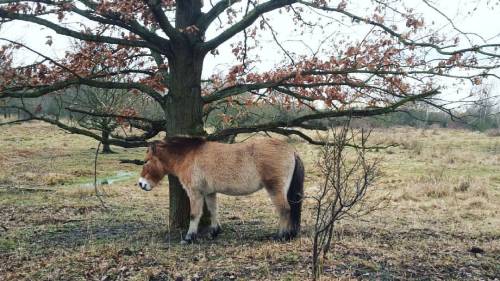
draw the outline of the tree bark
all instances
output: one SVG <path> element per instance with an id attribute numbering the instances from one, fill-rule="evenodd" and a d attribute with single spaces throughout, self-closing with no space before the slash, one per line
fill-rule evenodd
<path id="1" fill-rule="evenodd" d="M 171 230 L 178 229 L 186 229 L 189 224 L 189 220 L 190 210 L 189 199 L 186 194 L 181 185 L 177 177 L 169 175 L 168 177 L 169 183 L 169 225 Z"/>
<path id="2" fill-rule="evenodd" d="M 103 154 L 109 154 L 113 153 L 113 152 L 110 147 L 109 141 L 109 137 L 110 135 L 108 131 L 102 131 L 102 135 L 101 133 L 102 138 L 102 142 L 103 146 L 102 151 Z"/>
<path id="3" fill-rule="evenodd" d="M 201 95 L 201 73 L 203 65 L 203 57 L 199 57 L 195 52 L 189 52 L 189 49 L 180 46 L 175 49 L 179 50 L 170 64 L 171 78 L 169 88 L 169 93 L 166 97 L 166 101 L 164 110 L 166 115 L 167 136 L 189 135 L 187 136 L 201 136 L 205 134 L 203 123 L 203 101 Z M 169 181 L 170 225 L 171 229 L 185 228 L 189 225 L 190 213 L 189 200 L 178 179 L 169 175 Z"/>

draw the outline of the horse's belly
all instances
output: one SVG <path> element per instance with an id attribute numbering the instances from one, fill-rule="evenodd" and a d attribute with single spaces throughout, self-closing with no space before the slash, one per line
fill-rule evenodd
<path id="1" fill-rule="evenodd" d="M 233 177 L 228 177 L 221 179 L 217 179 L 207 180 L 207 186 L 206 186 L 208 193 L 219 193 L 236 196 L 241 195 L 247 195 L 255 192 L 262 188 L 262 184 L 258 175 L 251 175 L 253 176 Z"/>
<path id="2" fill-rule="evenodd" d="M 262 188 L 263 187 L 259 184 L 255 184 L 249 183 L 250 184 L 241 185 L 221 186 L 215 187 L 215 192 L 233 196 L 247 195 L 255 192 Z"/>

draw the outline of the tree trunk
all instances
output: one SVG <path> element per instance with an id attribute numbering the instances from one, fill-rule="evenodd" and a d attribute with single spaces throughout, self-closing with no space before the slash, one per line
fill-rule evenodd
<path id="1" fill-rule="evenodd" d="M 169 183 L 169 225 L 171 230 L 178 229 L 186 229 L 189 224 L 190 210 L 189 199 L 186 194 L 181 185 L 177 177 L 169 175 L 168 177 Z"/>
<path id="2" fill-rule="evenodd" d="M 111 149 L 109 144 L 107 143 L 103 143 L 103 147 L 102 152 L 104 154 L 110 154 L 114 153 Z"/>
<path id="3" fill-rule="evenodd" d="M 102 135 L 101 133 L 102 139 L 102 146 L 103 144 L 102 153 L 104 154 L 108 154 L 113 153 L 113 152 L 110 147 L 109 140 L 109 135 L 110 135 L 108 131 L 102 131 Z"/>
<path id="4" fill-rule="evenodd" d="M 170 90 L 172 94 L 167 100 L 166 106 L 167 130 L 168 136 L 186 135 L 191 136 L 201 136 L 205 135 L 202 118 L 203 103 L 201 99 L 200 83 L 201 75 L 198 78 L 196 72 L 191 72 L 187 73 L 181 70 L 172 71 L 172 77 L 176 76 L 173 72 L 183 72 L 186 76 L 172 79 L 172 87 Z M 189 225 L 190 213 L 189 200 L 178 179 L 173 176 L 169 176 L 170 212 L 170 229 L 185 228 Z M 205 205 L 204 214 L 200 223 L 200 227 L 207 225 L 208 212 Z"/>
<path id="5" fill-rule="evenodd" d="M 170 68 L 170 75 L 169 94 L 165 97 L 164 110 L 166 117 L 166 127 L 167 137 L 182 135 L 186 136 L 201 136 L 205 135 L 203 123 L 203 101 L 201 95 L 201 75 L 204 56 L 192 49 L 188 41 L 180 42 L 174 46 L 175 57 L 169 60 Z M 190 214 L 189 200 L 178 179 L 172 176 L 169 176 L 170 229 L 186 228 L 189 224 Z M 204 215 L 199 227 L 206 225 L 208 212 L 205 207 Z"/>

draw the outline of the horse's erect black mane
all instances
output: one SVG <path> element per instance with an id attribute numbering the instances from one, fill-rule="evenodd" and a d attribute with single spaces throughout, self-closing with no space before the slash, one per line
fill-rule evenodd
<path id="1" fill-rule="evenodd" d="M 169 146 L 179 146 L 177 145 L 186 146 L 195 146 L 203 144 L 206 142 L 206 139 L 202 137 L 190 137 L 177 136 L 173 137 L 167 137 L 165 140 L 166 145 Z"/>
<path id="2" fill-rule="evenodd" d="M 190 137 L 176 136 L 174 137 L 168 137 L 163 140 L 165 141 L 156 141 L 152 142 L 150 146 L 154 154 L 156 153 L 156 149 L 158 145 L 168 148 L 171 152 L 180 152 L 189 151 L 197 148 L 206 143 L 208 141 L 202 137 Z"/>

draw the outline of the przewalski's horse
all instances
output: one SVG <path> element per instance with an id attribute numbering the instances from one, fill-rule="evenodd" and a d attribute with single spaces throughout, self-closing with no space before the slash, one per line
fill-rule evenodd
<path id="1" fill-rule="evenodd" d="M 226 144 L 208 141 L 201 138 L 173 137 L 166 140 L 153 142 L 148 149 L 145 161 L 138 184 L 143 190 L 150 191 L 167 174 L 178 177 L 190 200 L 191 219 L 187 234 L 183 242 L 190 242 L 196 238 L 199 222 L 202 215 L 204 199 L 211 216 L 210 232 L 213 238 L 221 231 L 217 216 L 216 192 L 235 196 L 251 194 L 263 188 L 266 189 L 280 217 L 278 239 L 289 239 L 294 237 L 299 233 L 303 190 L 304 172 L 303 163 L 293 148 L 286 143 L 276 139 L 266 138 L 235 144 Z"/>

